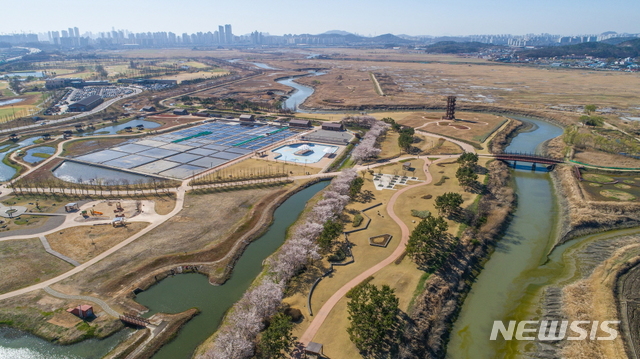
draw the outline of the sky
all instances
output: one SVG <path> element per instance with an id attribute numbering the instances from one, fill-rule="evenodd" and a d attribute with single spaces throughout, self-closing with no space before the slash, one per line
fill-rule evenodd
<path id="1" fill-rule="evenodd" d="M 237 0 L 73 0 L 21 0 L 17 1 L 4 1 L 1 7 L 0 33 L 41 32 L 79 27 L 81 35 L 86 31 L 96 32 L 125 29 L 135 32 L 172 31 L 176 34 L 215 31 L 218 25 L 231 24 L 235 35 L 244 35 L 256 30 L 274 35 L 293 34 L 317 34 L 332 30 L 341 30 L 365 36 L 374 36 L 389 33 L 397 34 L 442 36 L 448 35 L 497 34 L 522 35 L 532 33 L 544 33 L 570 35 L 597 34 L 607 31 L 640 33 L 640 0 L 443 0 L 439 1 L 427 0 Z"/>

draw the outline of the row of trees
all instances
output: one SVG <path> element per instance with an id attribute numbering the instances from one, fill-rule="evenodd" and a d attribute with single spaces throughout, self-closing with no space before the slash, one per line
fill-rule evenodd
<path id="1" fill-rule="evenodd" d="M 332 181 L 330 187 L 325 190 L 323 198 L 313 208 L 308 219 L 296 228 L 291 238 L 283 245 L 278 253 L 268 260 L 269 272 L 259 285 L 248 291 L 234 307 L 215 340 L 213 346 L 205 355 L 209 359 L 247 358 L 253 355 L 256 337 L 264 327 L 264 321 L 271 317 L 271 325 L 277 325 L 270 331 L 265 331 L 260 347 L 261 355 L 266 358 L 279 358 L 282 353 L 290 351 L 292 343 L 290 332 L 282 329 L 282 318 L 276 314 L 280 308 L 285 284 L 310 261 L 320 259 L 317 240 L 325 228 L 325 224 L 341 213 L 348 202 L 351 183 L 358 175 L 352 168 L 344 171 Z"/>
<path id="2" fill-rule="evenodd" d="M 101 197 L 106 192 L 110 194 L 114 191 L 126 191 L 126 193 L 153 189 L 157 194 L 160 190 L 179 187 L 179 181 L 164 180 L 153 177 L 131 181 L 127 179 L 112 179 L 106 180 L 100 179 L 85 181 L 81 178 L 77 178 L 77 182 L 69 182 L 54 178 L 43 179 L 41 180 L 26 177 L 16 181 L 9 182 L 8 185 L 16 193 L 21 195 L 28 194 L 52 194 L 59 193 L 63 195 L 80 195 L 99 194 Z"/>
<path id="3" fill-rule="evenodd" d="M 352 152 L 352 158 L 356 161 L 362 161 L 371 159 L 377 157 L 381 151 L 381 149 L 377 147 L 377 141 L 379 136 L 385 133 L 387 129 L 387 125 L 383 122 L 376 120 L 359 144 Z"/>

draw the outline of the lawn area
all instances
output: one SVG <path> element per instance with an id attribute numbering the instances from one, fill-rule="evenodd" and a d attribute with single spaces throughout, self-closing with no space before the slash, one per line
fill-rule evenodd
<path id="1" fill-rule="evenodd" d="M 70 264 L 59 259 L 45 252 L 44 248 L 38 238 L 4 241 L 0 241 L 0 277 L 0 293 L 4 293 L 21 288 L 52 278 L 73 268 Z"/>
<path id="2" fill-rule="evenodd" d="M 91 259 L 135 234 L 147 226 L 149 223 L 139 222 L 130 222 L 124 227 L 115 228 L 109 225 L 101 226 L 81 226 L 64 229 L 46 236 L 53 250 L 63 254 L 82 263 Z"/>
<path id="3" fill-rule="evenodd" d="M 363 271 L 385 258 L 396 249 L 400 239 L 400 229 L 387 215 L 386 204 L 396 190 L 374 190 L 372 178 L 367 173 L 362 192 L 370 191 L 372 198 L 368 203 L 351 202 L 346 208 L 351 209 L 362 209 L 382 201 L 383 205 L 366 212 L 372 220 L 368 229 L 348 235 L 349 239 L 354 243 L 353 252 L 356 262 L 343 267 L 338 267 L 335 272 L 322 280 L 317 286 L 312 299 L 313 311 L 317 312 L 326 301 L 336 290 Z M 446 192 L 456 192 L 461 193 L 465 202 L 462 207 L 471 206 L 477 195 L 461 191 L 455 176 L 458 165 L 454 163 L 441 165 L 432 164 L 429 169 L 434 179 L 434 183 L 409 190 L 403 194 L 396 204 L 395 212 L 412 230 L 421 219 L 411 216 L 411 209 L 428 210 L 437 215 L 434 198 Z M 347 306 L 348 299 L 343 297 L 333 309 L 312 341 L 324 344 L 324 353 L 331 358 L 362 358 L 355 346 L 350 341 L 346 330 L 349 325 Z M 400 310 L 406 312 L 416 293 L 417 288 L 424 273 L 407 257 L 398 264 L 390 264 L 375 274 L 371 283 L 379 286 L 386 284 L 393 288 L 399 299 Z M 305 331 L 313 317 L 309 317 L 306 307 L 306 297 L 308 292 L 294 294 L 284 300 L 291 305 L 304 311 L 305 318 L 294 330 L 294 336 L 300 336 Z M 387 248 L 369 246 L 368 237 L 390 233 L 394 237 Z M 375 172 L 393 174 L 401 169 L 401 163 L 375 168 Z M 412 159 L 412 167 L 416 167 L 416 177 L 424 180 L 425 176 L 421 170 L 424 160 Z M 460 224 L 447 219 L 450 234 L 457 234 Z M 435 183 L 443 176 L 451 177 L 442 184 L 436 187 Z M 349 223 L 344 230 L 354 229 Z M 484 176 L 480 176 L 479 181 L 483 181 Z M 428 195 L 432 195 L 430 199 L 424 199 Z M 453 162 L 448 159 L 442 162 Z"/>
<path id="4" fill-rule="evenodd" d="M 457 121 L 440 121 L 442 113 L 430 112 L 421 112 L 407 116 L 403 119 L 398 121 L 398 123 L 416 128 L 418 127 L 427 132 L 439 134 L 480 144 L 492 133 L 496 130 L 507 120 L 506 117 L 482 113 L 460 112 L 456 113 Z"/>
<path id="5" fill-rule="evenodd" d="M 210 67 L 210 66 L 200 62 L 194 61 L 188 61 L 186 62 L 180 62 L 179 64 L 183 66 L 187 66 L 195 68 L 205 68 Z"/>
<path id="6" fill-rule="evenodd" d="M 92 77 L 96 75 L 96 73 L 92 71 L 85 71 L 81 72 L 76 72 L 55 76 L 58 78 L 78 78 L 87 79 Z"/>
<path id="7" fill-rule="evenodd" d="M 9 85 L 8 81 L 0 81 L 0 96 L 4 97 L 8 97 L 15 96 L 13 92 L 9 89 Z"/>
<path id="8" fill-rule="evenodd" d="M 202 78 L 212 78 L 222 76 L 227 74 L 230 72 L 223 70 L 218 71 L 206 71 L 190 72 L 182 73 L 175 75 L 163 76 L 155 77 L 153 78 L 159 79 L 176 80 L 179 82 L 187 80 L 190 80 Z"/>
<path id="9" fill-rule="evenodd" d="M 289 162 L 285 163 L 282 161 L 277 162 L 254 158 L 250 158 L 230 166 L 223 169 L 221 173 L 234 175 L 234 177 L 241 176 L 239 177 L 247 176 L 251 174 L 257 175 L 259 173 L 287 173 L 291 176 L 298 176 L 306 174 L 306 173 L 315 174 L 320 172 L 321 168 L 317 167 L 300 165 Z"/>

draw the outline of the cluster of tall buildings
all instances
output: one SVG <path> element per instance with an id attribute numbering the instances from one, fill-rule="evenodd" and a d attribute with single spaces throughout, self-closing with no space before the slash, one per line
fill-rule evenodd
<path id="1" fill-rule="evenodd" d="M 57 45 L 65 47 L 74 47 L 90 45 L 126 45 L 159 46 L 186 45 L 194 44 L 207 45 L 222 44 L 226 45 L 236 43 L 236 38 L 233 34 L 231 24 L 222 26 L 218 26 L 218 30 L 213 32 L 199 32 L 191 34 L 185 33 L 181 35 L 170 32 L 150 32 L 134 33 L 127 30 L 118 30 L 112 29 L 112 31 L 95 33 L 86 33 L 81 36 L 78 27 L 68 28 L 68 30 L 54 31 L 49 31 L 44 37 L 39 35 L 39 40 L 53 45 Z"/>
<path id="2" fill-rule="evenodd" d="M 73 28 L 68 28 L 68 30 L 54 31 L 49 31 L 47 34 L 48 41 L 50 44 L 63 46 L 68 47 L 73 47 L 84 46 L 88 45 L 88 39 L 81 37 L 78 26 Z"/>
<path id="3" fill-rule="evenodd" d="M 510 35 L 480 35 L 435 37 L 431 36 L 415 36 L 399 35 L 399 37 L 389 36 L 380 39 L 349 35 L 329 33 L 316 35 L 304 34 L 297 35 L 287 34 L 280 36 L 275 36 L 256 31 L 246 35 L 234 35 L 230 24 L 218 26 L 216 31 L 177 34 L 172 32 L 142 32 L 136 33 L 125 30 L 117 30 L 113 27 L 111 31 L 95 33 L 87 32 L 81 35 L 78 27 L 38 34 L 20 34 L 0 35 L 0 42 L 7 42 L 13 45 L 25 44 L 39 42 L 69 48 L 90 46 L 105 47 L 130 47 L 134 46 L 145 47 L 221 46 L 225 45 L 248 46 L 254 45 L 263 46 L 295 46 L 302 45 L 321 46 L 362 45 L 378 43 L 395 42 L 399 44 L 419 43 L 428 44 L 444 41 L 466 42 L 473 41 L 482 43 L 515 47 L 564 45 L 600 41 L 614 37 L 638 37 L 640 34 L 620 34 L 613 32 L 609 32 L 598 35 L 568 36 L 544 34 Z"/>

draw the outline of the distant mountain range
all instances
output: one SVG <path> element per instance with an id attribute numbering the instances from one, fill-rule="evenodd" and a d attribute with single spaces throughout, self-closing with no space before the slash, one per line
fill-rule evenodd
<path id="1" fill-rule="evenodd" d="M 573 45 L 539 48 L 541 49 L 527 50 L 521 51 L 520 55 L 532 58 L 555 57 L 569 56 L 573 55 L 582 56 L 591 56 L 601 58 L 619 58 L 636 57 L 640 56 L 640 38 L 633 38 L 632 40 L 624 39 L 620 42 L 607 40 L 600 42 L 590 42 Z"/>

